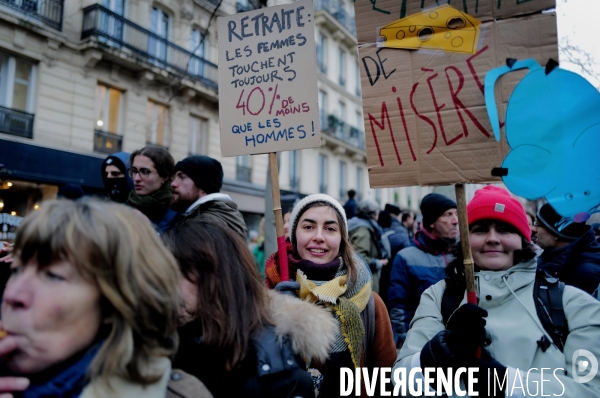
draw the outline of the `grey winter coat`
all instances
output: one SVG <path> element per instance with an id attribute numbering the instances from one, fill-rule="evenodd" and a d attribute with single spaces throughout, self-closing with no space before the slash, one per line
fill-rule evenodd
<path id="1" fill-rule="evenodd" d="M 584 385 L 574 381 L 573 374 L 577 350 L 585 349 L 600 359 L 600 303 L 585 292 L 567 285 L 563 294 L 563 305 L 570 332 L 562 352 L 553 345 L 543 352 L 536 342 L 546 333 L 537 316 L 533 298 L 536 261 L 531 260 L 516 265 L 505 271 L 480 271 L 475 274 L 477 292 L 480 299 L 479 305 L 488 311 L 486 330 L 489 338 L 485 348 L 494 359 L 508 368 L 508 387 L 516 383 L 515 396 L 526 396 L 528 389 L 532 395 L 541 396 L 540 388 L 543 378 L 544 396 L 585 397 L 600 397 L 600 374 Z M 407 375 L 411 368 L 420 367 L 420 352 L 426 343 L 444 328 L 440 307 L 446 283 L 443 279 L 424 292 L 404 344 L 393 368 L 406 368 Z M 524 388 L 518 388 L 520 381 Z M 464 297 L 462 304 L 467 303 Z M 589 373 L 584 371 L 580 376 Z"/>
<path id="2" fill-rule="evenodd" d="M 248 232 L 246 224 L 242 215 L 239 211 L 236 204 L 230 200 L 228 196 L 223 194 L 222 198 L 218 197 L 201 204 L 192 209 L 189 213 L 185 215 L 181 222 L 191 219 L 195 219 L 214 223 L 218 223 L 229 227 L 246 239 Z"/>

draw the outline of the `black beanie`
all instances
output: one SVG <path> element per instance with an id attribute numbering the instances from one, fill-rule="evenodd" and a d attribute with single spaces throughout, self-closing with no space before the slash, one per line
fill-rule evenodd
<path id="1" fill-rule="evenodd" d="M 223 171 L 221 163 L 217 160 L 207 156 L 194 155 L 177 162 L 174 168 L 175 172 L 180 171 L 184 173 L 193 180 L 195 185 L 204 191 L 208 194 L 219 192 L 223 183 Z"/>
<path id="2" fill-rule="evenodd" d="M 434 193 L 430 193 L 423 198 L 420 206 L 421 212 L 423 216 L 423 225 L 428 229 L 431 224 L 432 224 L 442 215 L 449 209 L 457 208 L 456 203 L 452 200 L 440 194 Z"/>
<path id="3" fill-rule="evenodd" d="M 559 231 L 563 217 L 555 211 L 555 210 L 550 204 L 546 203 L 539 210 L 536 217 L 539 224 L 553 234 L 562 240 L 572 242 L 584 235 L 590 227 L 583 223 L 578 223 L 572 222 L 565 225 L 568 225 Z"/>
<path id="4" fill-rule="evenodd" d="M 387 205 L 386 203 L 384 210 L 391 214 L 391 215 L 398 216 L 401 212 L 400 208 L 397 206 L 388 203 Z"/>

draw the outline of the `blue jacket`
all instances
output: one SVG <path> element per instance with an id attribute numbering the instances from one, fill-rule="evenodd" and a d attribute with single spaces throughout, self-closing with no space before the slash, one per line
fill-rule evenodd
<path id="1" fill-rule="evenodd" d="M 411 322 L 419 303 L 421 295 L 427 288 L 445 278 L 445 269 L 447 265 L 453 258 L 449 253 L 450 245 L 447 241 L 435 239 L 424 230 L 419 230 L 415 236 L 413 245 L 403 249 L 397 254 L 393 261 L 390 279 L 390 286 L 388 292 L 388 308 L 397 347 L 401 347 L 404 341 Z"/>
<path id="2" fill-rule="evenodd" d="M 593 230 L 590 226 L 588 230 L 584 235 L 568 245 L 563 247 L 551 250 L 545 250 L 538 259 L 538 269 L 543 269 L 551 275 L 558 278 L 566 284 L 579 288 L 591 294 L 593 294 L 600 285 L 600 245 L 595 239 L 595 235 Z"/>
<path id="3" fill-rule="evenodd" d="M 349 199 L 344 205 L 343 207 L 346 214 L 347 219 L 351 219 L 357 215 L 357 203 L 355 199 Z"/>

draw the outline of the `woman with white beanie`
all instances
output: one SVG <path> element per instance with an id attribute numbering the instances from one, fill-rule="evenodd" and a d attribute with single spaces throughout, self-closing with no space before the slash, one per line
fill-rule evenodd
<path id="1" fill-rule="evenodd" d="M 340 368 L 351 368 L 366 367 L 372 370 L 376 367 L 390 367 L 394 361 L 396 352 L 388 313 L 380 297 L 371 291 L 371 274 L 365 262 L 357 255 L 349 242 L 347 220 L 342 206 L 333 198 L 324 194 L 313 194 L 303 199 L 294 207 L 290 219 L 291 245 L 287 245 L 290 281 L 282 282 L 280 277 L 277 252 L 270 256 L 266 264 L 266 283 L 268 287 L 289 292 L 304 300 L 328 309 L 339 325 L 336 340 L 325 363 L 311 363 L 308 368 L 313 377 L 317 397 L 340 397 Z M 361 394 L 367 396 L 363 384 Z M 381 391 L 377 388 L 376 395 Z"/>

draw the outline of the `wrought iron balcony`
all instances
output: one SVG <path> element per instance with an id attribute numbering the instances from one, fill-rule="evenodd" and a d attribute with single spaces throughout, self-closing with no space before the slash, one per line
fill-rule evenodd
<path id="1" fill-rule="evenodd" d="M 178 73 L 199 81 L 208 86 L 217 89 L 218 73 L 217 65 L 206 60 L 190 52 L 160 36 L 136 24 L 100 5 L 96 4 L 85 8 L 81 39 L 96 37 L 101 44 L 118 49 L 126 49 L 141 57 L 148 63 L 167 69 L 171 69 Z"/>
<path id="2" fill-rule="evenodd" d="M 121 151 L 122 149 L 122 136 L 116 134 L 95 129 L 94 132 L 94 151 L 103 153 L 110 154 Z"/>
<path id="3" fill-rule="evenodd" d="M 323 10 L 327 12 L 331 15 L 345 28 L 355 37 L 357 35 L 355 19 L 343 8 L 343 4 L 338 0 L 316 0 L 315 6 L 316 10 Z"/>
<path id="4" fill-rule="evenodd" d="M 366 149 L 365 134 L 360 130 L 345 123 L 333 115 L 329 115 L 325 118 L 322 113 L 320 118 L 321 126 L 321 130 L 326 134 L 335 137 L 356 147 L 364 150 Z"/>
<path id="5" fill-rule="evenodd" d="M 62 30 L 63 10 L 63 6 L 64 0 L 0 0 L 0 4 L 10 7 L 30 16 L 40 20 L 47 25 L 60 31 Z"/>
<path id="6" fill-rule="evenodd" d="M 251 171 L 252 171 L 251 167 L 249 167 L 241 165 L 236 165 L 236 179 L 240 181 L 251 182 Z"/>
<path id="7" fill-rule="evenodd" d="M 33 131 L 34 115 L 32 114 L 13 109 L 0 106 L 0 132 L 26 138 L 33 138 Z"/>

